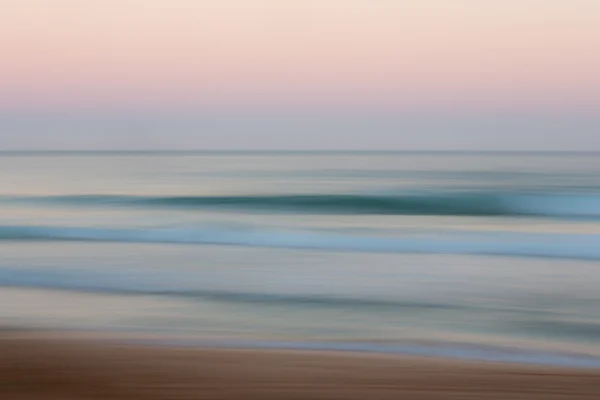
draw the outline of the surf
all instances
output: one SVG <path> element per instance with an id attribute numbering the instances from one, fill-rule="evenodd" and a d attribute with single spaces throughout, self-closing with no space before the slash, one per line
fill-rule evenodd
<path id="1" fill-rule="evenodd" d="M 387 237 L 304 230 L 289 230 L 255 227 L 238 228 L 220 227 L 123 228 L 105 228 L 50 226 L 0 226 L 0 241 L 77 241 L 100 242 L 155 243 L 190 245 L 222 245 L 321 250 L 326 251 L 405 253 L 428 254 L 463 254 L 520 257 L 562 258 L 600 260 L 600 234 L 565 234 L 543 233 L 446 231 L 442 233 L 433 232 L 416 236 L 408 234 L 391 237 Z"/>
<path id="2" fill-rule="evenodd" d="M 374 194 L 355 194 L 351 193 L 331 194 L 281 194 L 259 195 L 201 196 L 79 195 L 14 197 L 2 198 L 5 202 L 26 204 L 30 203 L 60 206 L 95 207 L 113 207 L 179 209 L 217 209 L 264 212 L 284 212 L 323 214 L 419 215 L 448 216 L 509 216 L 600 218 L 600 193 L 590 192 L 530 192 L 474 191 L 440 191 L 424 193 Z"/>

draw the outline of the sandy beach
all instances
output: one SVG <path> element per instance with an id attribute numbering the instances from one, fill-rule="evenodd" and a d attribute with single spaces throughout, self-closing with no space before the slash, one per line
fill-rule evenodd
<path id="1" fill-rule="evenodd" d="M 572 369 L 380 355 L 325 352 L 174 348 L 125 344 L 113 341 L 64 339 L 44 334 L 8 330 L 0 335 L 0 399 L 5 400 L 82 400 L 137 399 L 160 400 L 195 399 L 295 400 L 306 399 L 413 399 L 420 400 L 443 399 L 600 399 L 600 370 Z"/>

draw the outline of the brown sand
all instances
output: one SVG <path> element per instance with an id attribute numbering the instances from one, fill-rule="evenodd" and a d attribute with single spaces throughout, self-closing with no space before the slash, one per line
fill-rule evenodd
<path id="1" fill-rule="evenodd" d="M 207 399 L 279 400 L 322 399 L 354 400 L 403 399 L 413 400 L 450 399 L 454 400 L 483 399 L 593 399 L 600 400 L 600 371 L 430 359 L 390 356 L 294 351 L 230 350 L 147 347 L 110 343 L 42 338 L 17 332 L 0 333 L 0 400 L 83 400 L 142 399 L 154 400 Z"/>

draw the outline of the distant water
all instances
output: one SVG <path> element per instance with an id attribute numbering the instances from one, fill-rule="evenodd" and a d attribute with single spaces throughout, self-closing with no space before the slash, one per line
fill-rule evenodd
<path id="1" fill-rule="evenodd" d="M 2 153 L 0 161 L 0 324 L 151 333 L 173 338 L 235 340 L 239 343 L 288 343 L 290 347 L 423 350 L 422 354 L 497 354 L 497 360 L 522 348 L 539 358 L 539 349 L 561 355 L 566 352 L 593 353 L 600 345 L 600 155 L 559 153 L 233 153 Z"/>

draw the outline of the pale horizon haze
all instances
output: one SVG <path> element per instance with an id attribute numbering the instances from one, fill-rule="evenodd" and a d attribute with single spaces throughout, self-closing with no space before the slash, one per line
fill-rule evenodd
<path id="1" fill-rule="evenodd" d="M 0 150 L 450 150 L 600 150 L 600 0 L 226 0 L 0 0 Z"/>

